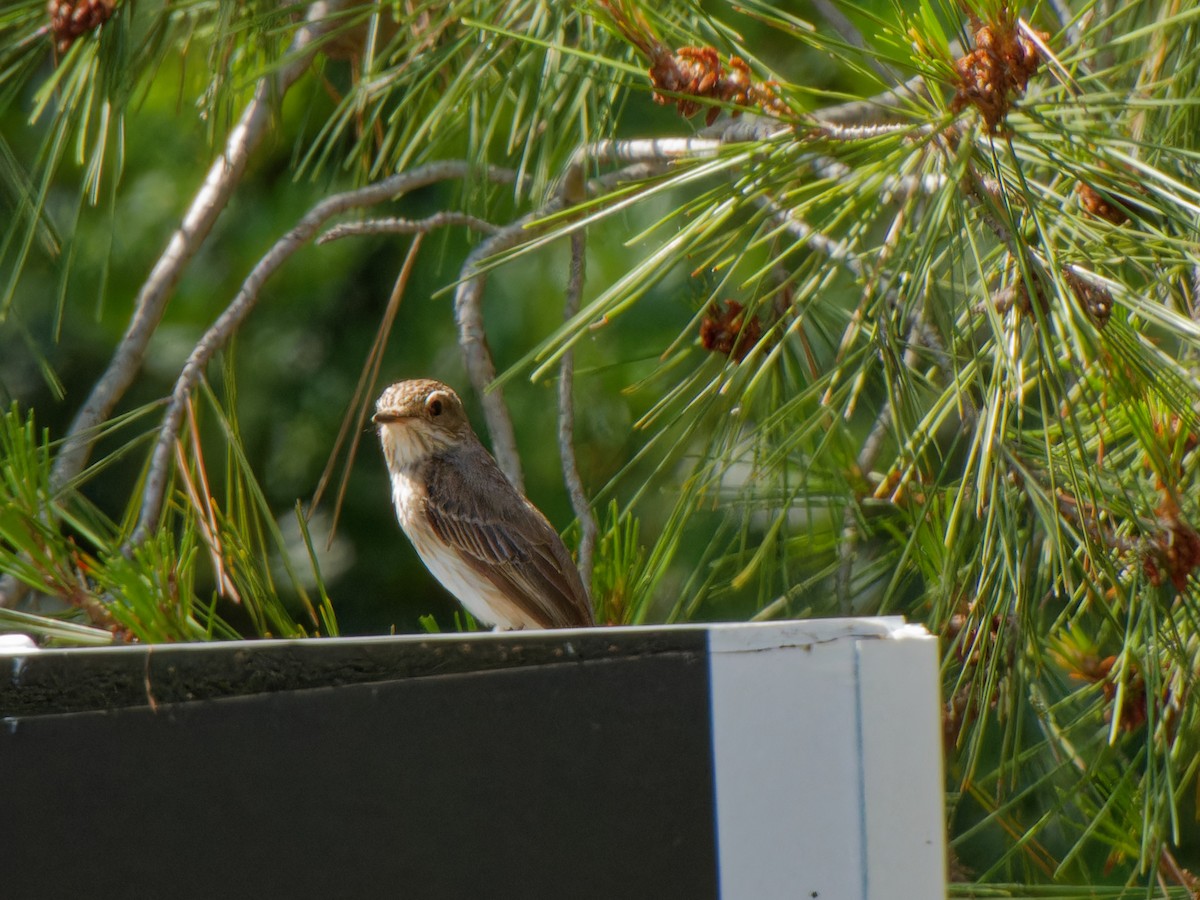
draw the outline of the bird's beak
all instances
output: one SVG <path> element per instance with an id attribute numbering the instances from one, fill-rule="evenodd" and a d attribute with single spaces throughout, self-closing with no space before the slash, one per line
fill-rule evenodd
<path id="1" fill-rule="evenodd" d="M 371 421 L 375 424 L 384 424 L 398 421 L 404 417 L 396 413 L 384 411 L 378 411 L 373 416 Z"/>

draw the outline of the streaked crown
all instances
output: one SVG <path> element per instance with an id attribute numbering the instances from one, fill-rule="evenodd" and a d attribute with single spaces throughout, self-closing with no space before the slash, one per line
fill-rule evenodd
<path id="1" fill-rule="evenodd" d="M 396 383 L 387 388 L 378 399 L 372 421 L 378 426 L 380 438 L 389 465 L 399 467 L 407 466 L 436 451 L 459 442 L 473 434 L 460 398 L 448 385 L 432 379 L 415 379 Z"/>

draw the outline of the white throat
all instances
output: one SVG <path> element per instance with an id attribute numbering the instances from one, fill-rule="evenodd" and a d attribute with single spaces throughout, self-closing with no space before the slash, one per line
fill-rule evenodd
<path id="1" fill-rule="evenodd" d="M 409 468 L 422 460 L 437 449 L 437 442 L 432 439 L 428 430 L 412 426 L 408 419 L 381 425 L 379 429 L 381 444 L 388 467 L 393 474 Z"/>

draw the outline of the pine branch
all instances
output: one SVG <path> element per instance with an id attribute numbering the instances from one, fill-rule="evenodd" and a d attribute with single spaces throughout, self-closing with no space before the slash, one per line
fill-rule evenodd
<path id="1" fill-rule="evenodd" d="M 459 225 L 487 234 L 493 234 L 498 230 L 498 226 L 472 215 L 454 211 L 445 210 L 419 220 L 400 218 L 375 219 L 352 223 L 344 223 L 329 229 L 316 240 L 317 245 L 321 245 L 352 236 L 387 234 L 424 234 L 441 227 Z"/>
<path id="2" fill-rule="evenodd" d="M 559 384 L 559 413 L 558 436 L 564 479 L 581 532 L 578 565 L 583 583 L 590 593 L 594 552 L 598 530 L 596 519 L 586 494 L 578 468 L 574 444 L 574 400 L 573 396 L 574 350 L 568 350 L 561 359 Z M 569 321 L 579 310 L 584 282 L 586 248 L 584 231 L 580 230 L 571 234 L 571 259 L 567 291 L 564 306 L 564 320 Z"/>
<path id="3" fill-rule="evenodd" d="M 475 170 L 469 163 L 449 161 L 429 164 L 409 172 L 402 173 L 363 188 L 334 195 L 319 202 L 260 259 L 229 306 L 206 332 L 190 354 L 176 383 L 156 441 L 147 475 L 138 522 L 126 546 L 131 547 L 143 543 L 155 529 L 170 469 L 170 453 L 189 397 L 212 356 L 229 340 L 255 305 L 264 283 L 292 255 L 310 241 L 330 218 L 349 209 L 368 206 L 394 199 L 411 190 L 448 179 L 468 177 Z M 502 182 L 512 181 L 511 171 L 489 167 L 483 172 L 490 180 Z"/>
<path id="4" fill-rule="evenodd" d="M 136 377 L 148 347 L 187 264 L 198 253 L 239 184 L 250 156 L 268 129 L 274 107 L 310 65 L 322 37 L 334 29 L 344 0 L 321 0 L 310 5 L 303 25 L 295 32 L 289 50 L 290 60 L 272 73 L 260 79 L 236 126 L 231 130 L 222 154 L 214 161 L 181 222 L 139 290 L 129 325 L 111 360 L 70 425 L 51 471 L 51 487 L 56 493 L 82 472 L 99 437 L 99 429 Z M 26 589 L 9 575 L 0 579 L 0 608 L 15 605 Z"/>
<path id="5" fill-rule="evenodd" d="M 292 59 L 275 72 L 259 80 L 253 96 L 227 139 L 226 147 L 210 169 L 182 221 L 139 291 L 130 325 L 110 363 L 72 423 L 53 467 L 53 485 L 57 490 L 79 474 L 85 465 L 96 440 L 95 429 L 104 421 L 134 379 L 144 357 L 146 346 L 158 325 L 186 264 L 196 255 L 238 185 L 249 158 L 266 131 L 274 107 L 309 66 L 320 38 L 336 26 L 336 13 L 342 2 L 315 2 L 308 10 L 305 24 L 295 33 L 289 53 Z"/>

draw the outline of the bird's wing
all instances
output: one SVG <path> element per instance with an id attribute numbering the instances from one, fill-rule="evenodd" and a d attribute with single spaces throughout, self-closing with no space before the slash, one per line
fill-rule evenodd
<path id="1" fill-rule="evenodd" d="M 470 453 L 472 458 L 464 460 L 451 457 L 434 460 L 426 469 L 427 493 L 425 508 L 430 526 L 436 534 L 542 627 L 580 627 L 594 624 L 591 605 L 576 568 L 562 541 L 544 516 L 512 487 L 483 446 L 476 444 L 462 452 Z"/>

